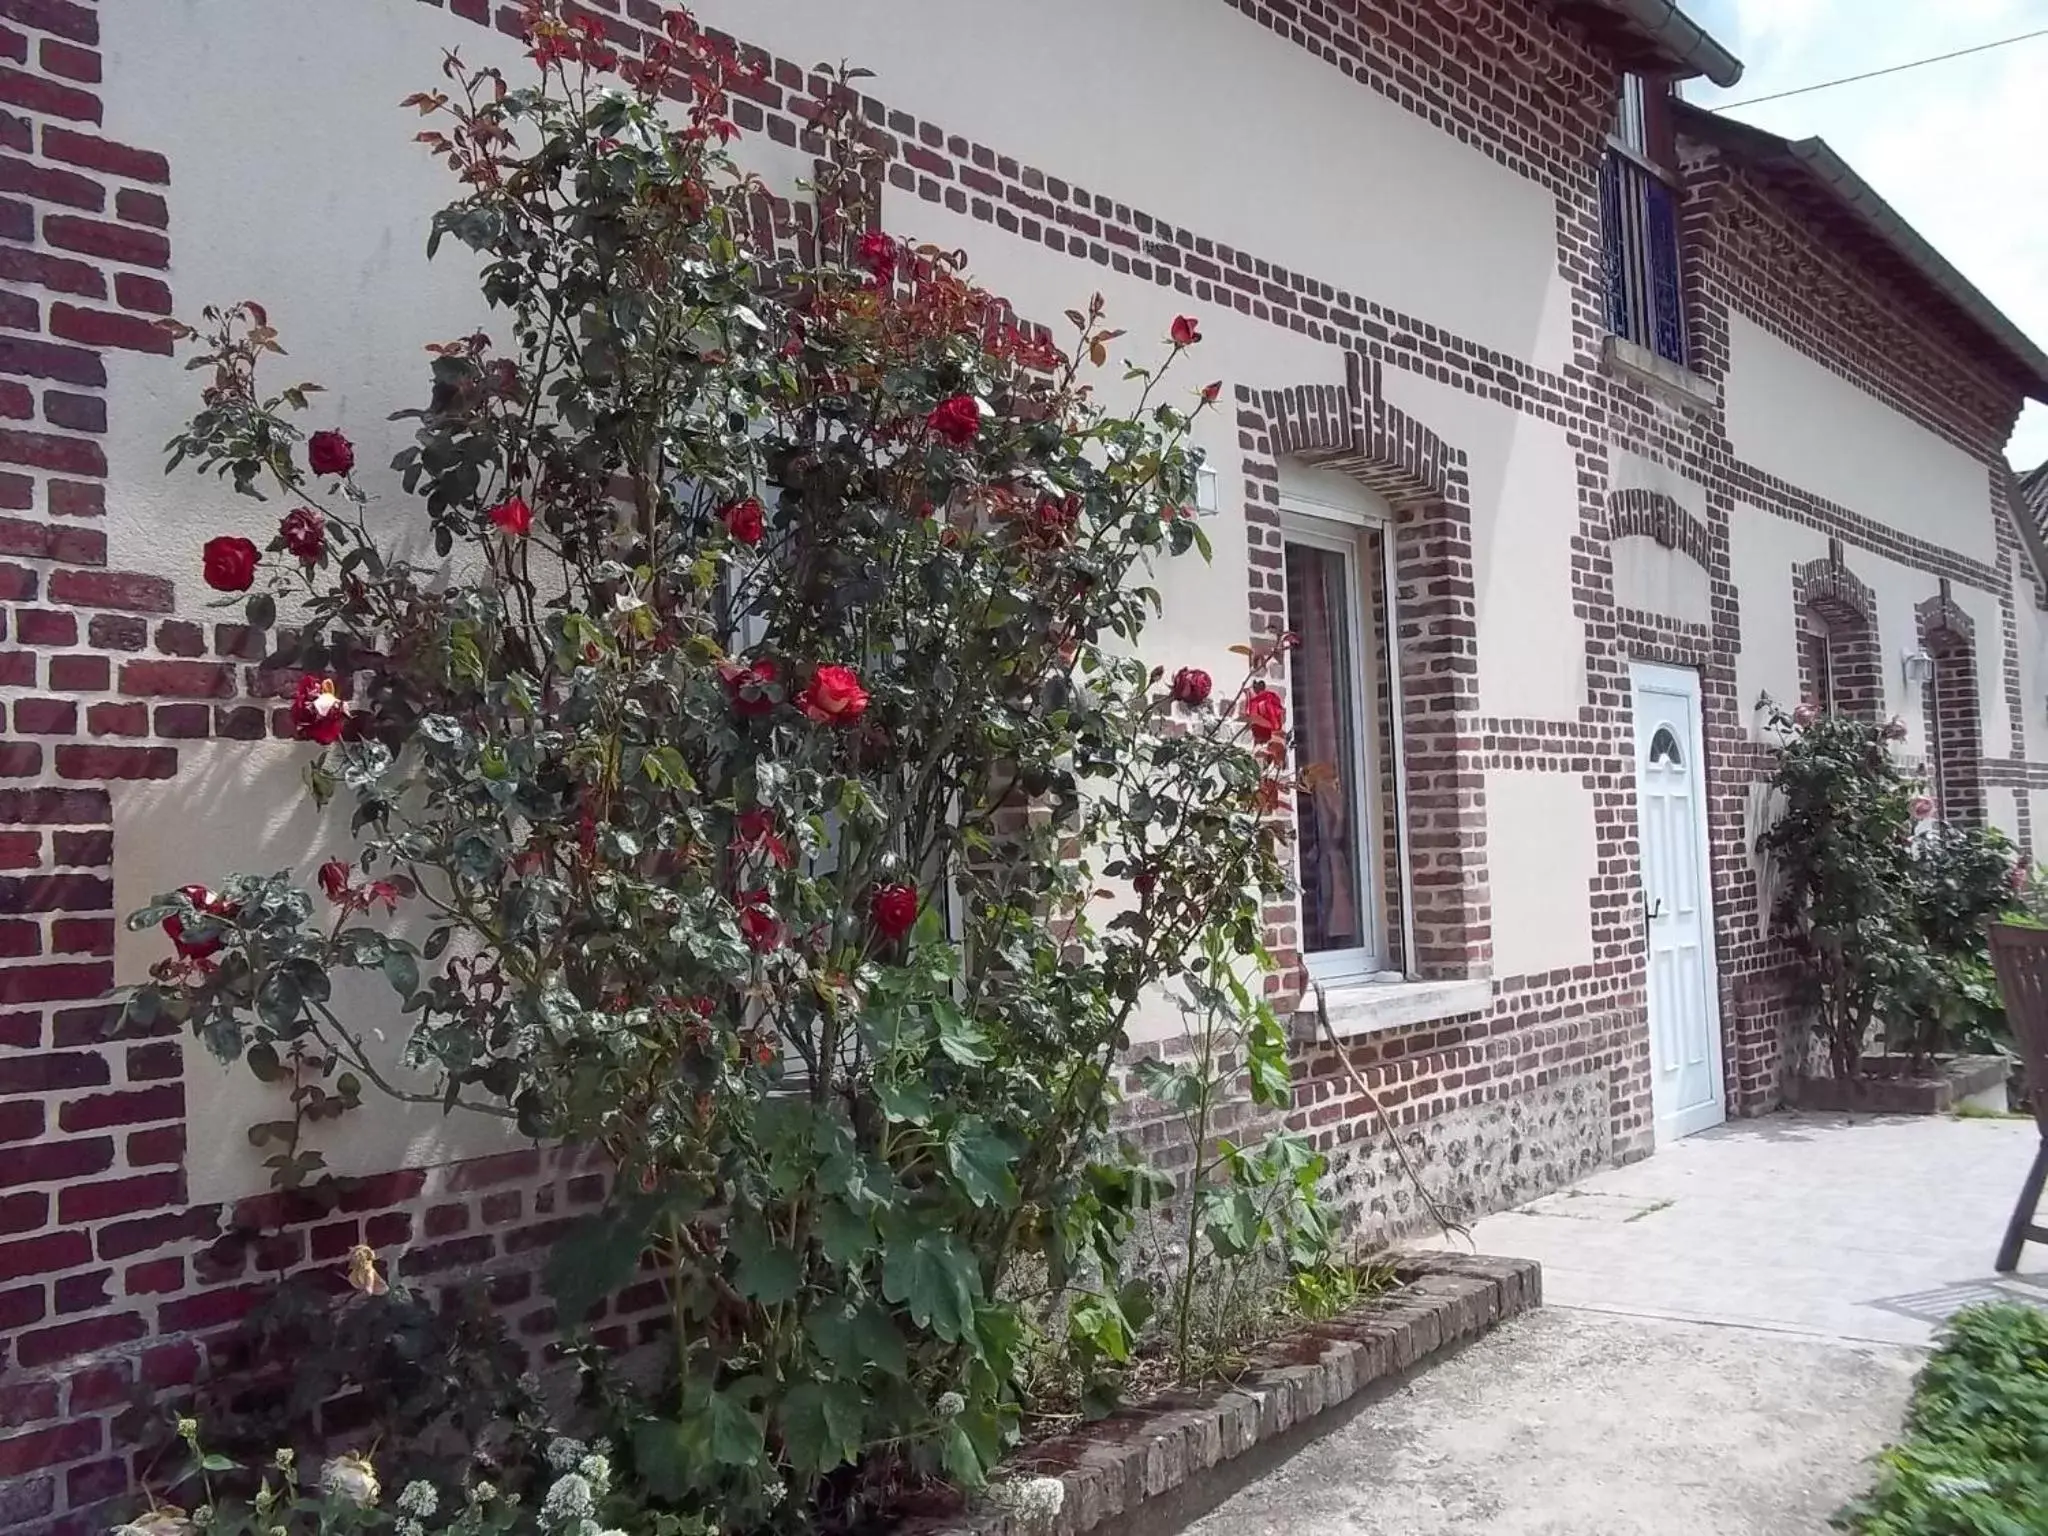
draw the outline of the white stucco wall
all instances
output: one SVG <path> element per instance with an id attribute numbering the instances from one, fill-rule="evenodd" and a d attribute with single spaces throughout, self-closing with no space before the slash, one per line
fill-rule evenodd
<path id="1" fill-rule="evenodd" d="M 1576 776 L 1496 769 L 1486 774 L 1488 875 L 1490 880 L 1494 978 L 1507 979 L 1591 962 L 1594 958 L 1590 906 L 1591 882 L 1597 872 L 1593 794 Z"/>
<path id="2" fill-rule="evenodd" d="M 1785 343 L 1737 311 L 1729 314 L 1729 365 L 1724 387 L 1728 436 L 1737 458 L 1896 530 L 1991 564 L 1997 555 L 1985 465 Z"/>

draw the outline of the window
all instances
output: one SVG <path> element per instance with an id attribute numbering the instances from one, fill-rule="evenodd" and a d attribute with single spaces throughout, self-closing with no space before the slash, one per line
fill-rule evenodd
<path id="1" fill-rule="evenodd" d="M 1624 78 L 1616 126 L 1601 173 L 1600 190 L 1603 236 L 1603 271 L 1609 331 L 1671 363 L 1685 366 L 1686 348 L 1680 275 L 1674 141 L 1669 110 L 1670 82 L 1630 74 Z"/>
<path id="2" fill-rule="evenodd" d="M 1804 617 L 1799 634 L 1799 665 L 1802 696 L 1825 714 L 1835 711 L 1833 646 L 1827 626 L 1815 616 L 1809 614 Z"/>
<path id="3" fill-rule="evenodd" d="M 1359 980 L 1404 970 L 1405 861 L 1399 835 L 1397 686 L 1389 660 L 1387 525 L 1326 506 L 1296 504 L 1284 516 L 1282 571 L 1286 626 L 1300 641 L 1288 655 L 1286 685 L 1294 731 L 1295 770 L 1303 785 L 1294 804 L 1301 947 L 1312 980 Z"/>

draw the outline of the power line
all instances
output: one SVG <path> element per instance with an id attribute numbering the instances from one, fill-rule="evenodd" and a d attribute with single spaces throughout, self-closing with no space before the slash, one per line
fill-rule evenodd
<path id="1" fill-rule="evenodd" d="M 2048 27 L 2032 32 L 1887 67 L 1770 94 L 1715 104 L 1711 110 L 1720 111 L 1774 101 L 1893 74 L 1992 50 L 2048 36 Z"/>

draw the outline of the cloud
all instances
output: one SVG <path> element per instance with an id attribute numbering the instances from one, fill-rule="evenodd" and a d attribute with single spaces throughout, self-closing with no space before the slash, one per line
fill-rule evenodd
<path id="1" fill-rule="evenodd" d="M 2048 158 L 2039 153 L 2048 129 L 2048 37 L 1885 77 L 1731 110 L 1731 115 L 1790 137 L 1821 136 L 2020 328 L 2039 340 L 2048 336 Z M 1745 76 L 1731 91 L 1688 85 L 1688 97 L 1708 106 L 1754 98 L 1979 44 L 2048 26 L 2048 5 L 2038 0 L 1709 0 L 1701 0 L 1693 14 L 1745 62 Z M 2024 468 L 2048 458 L 2048 407 L 2030 405 L 2007 453 Z"/>

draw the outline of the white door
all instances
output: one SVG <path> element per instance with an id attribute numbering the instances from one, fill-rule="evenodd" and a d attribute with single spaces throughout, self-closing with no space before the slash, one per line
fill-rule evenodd
<path id="1" fill-rule="evenodd" d="M 1640 913 L 1647 939 L 1647 998 L 1656 1140 L 1662 1143 L 1720 1123 L 1726 1118 L 1701 737 L 1701 695 L 1697 672 L 1639 663 L 1633 668 L 1642 892 Z"/>

